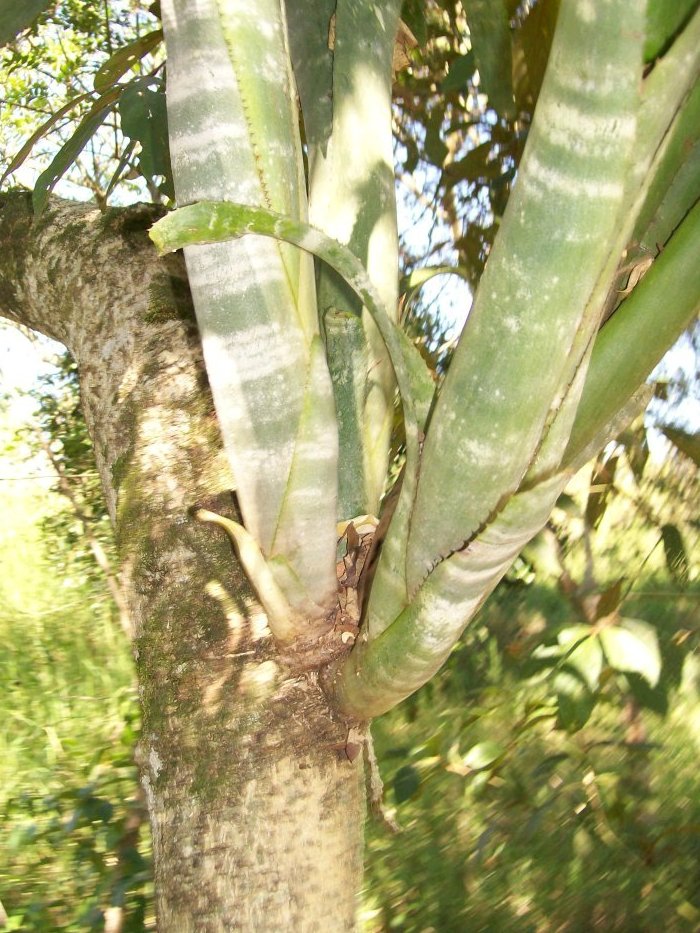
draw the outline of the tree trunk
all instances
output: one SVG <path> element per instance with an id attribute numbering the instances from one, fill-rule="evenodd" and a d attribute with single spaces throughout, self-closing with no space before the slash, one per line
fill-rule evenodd
<path id="1" fill-rule="evenodd" d="M 225 675 L 220 686 L 195 717 L 206 731 L 193 733 L 191 720 L 171 724 L 172 732 L 144 742 L 146 765 L 144 776 L 152 819 L 159 929 L 166 931 L 337 931 L 354 930 L 355 900 L 361 877 L 361 822 L 363 806 L 358 763 L 351 763 L 334 744 L 323 708 L 304 678 L 267 698 L 255 694 L 271 689 L 265 678 L 271 671 L 263 665 L 243 680 Z M 220 694 L 236 694 L 242 702 L 234 713 L 229 706 L 222 716 Z"/>
<path id="2" fill-rule="evenodd" d="M 198 506 L 237 518 L 232 479 L 222 451 L 181 258 L 157 259 L 145 233 L 159 212 L 148 206 L 106 211 L 54 199 L 38 222 L 32 220 L 29 195 L 15 192 L 0 198 L 0 314 L 61 340 L 75 356 L 80 372 L 82 401 L 116 537 L 135 630 L 134 646 L 143 712 L 143 731 L 139 755 L 153 831 L 159 929 L 167 933 L 237 930 L 352 930 L 361 875 L 364 793 L 361 758 L 351 762 L 345 751 L 349 727 L 330 710 L 318 682 L 318 663 L 303 654 L 280 656 L 223 532 L 191 517 Z"/>

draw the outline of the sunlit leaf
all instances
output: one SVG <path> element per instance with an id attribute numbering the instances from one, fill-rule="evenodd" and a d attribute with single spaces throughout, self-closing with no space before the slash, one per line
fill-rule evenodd
<path id="1" fill-rule="evenodd" d="M 503 747 L 495 741 L 487 740 L 473 746 L 466 754 L 463 760 L 463 764 L 472 770 L 482 770 L 491 766 L 501 758 L 505 751 Z"/>
<path id="2" fill-rule="evenodd" d="M 564 665 L 574 669 L 581 677 L 592 692 L 597 688 L 599 679 L 603 664 L 603 659 L 600 645 L 590 626 L 586 625 L 573 625 L 560 631 L 558 635 L 558 641 L 564 652 L 562 659 Z"/>
<path id="3" fill-rule="evenodd" d="M 95 75 L 93 85 L 96 91 L 105 91 L 115 83 L 130 69 L 139 61 L 153 50 L 163 39 L 162 29 L 158 29 L 140 37 L 127 45 L 121 47 L 101 66 Z"/>
<path id="4" fill-rule="evenodd" d="M 655 629 L 650 624 L 640 620 L 624 618 L 618 625 L 602 629 L 599 636 L 607 661 L 612 668 L 619 671 L 636 673 L 644 677 L 651 686 L 655 686 L 659 680 L 662 662 Z"/>

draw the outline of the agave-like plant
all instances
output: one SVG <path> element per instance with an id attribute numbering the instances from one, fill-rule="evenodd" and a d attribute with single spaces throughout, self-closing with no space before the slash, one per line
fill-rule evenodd
<path id="1" fill-rule="evenodd" d="M 643 381 L 697 312 L 700 284 L 697 170 L 688 169 L 688 143 L 697 139 L 700 14 L 696 11 L 652 69 L 643 69 L 648 13 L 646 0 L 563 0 L 547 70 L 517 180 L 448 375 L 439 389 L 397 322 L 397 242 L 391 142 L 392 57 L 402 4 L 396 0 L 340 2 L 163 1 L 168 64 L 168 119 L 178 210 L 156 223 L 151 236 L 162 252 L 184 247 L 209 377 L 244 524 L 207 516 L 226 525 L 281 646 L 309 641 L 331 630 L 339 614 L 336 545 L 350 523 L 373 530 L 386 478 L 394 394 L 397 386 L 405 423 L 406 455 L 399 490 L 372 555 L 373 579 L 353 605 L 363 614 L 359 637 L 328 683 L 340 711 L 363 721 L 388 710 L 429 679 L 528 540 L 540 530 L 571 474 L 633 418 L 649 399 Z M 634 265 L 645 271 L 633 289 L 624 289 L 625 276 Z M 297 88 L 305 136 L 300 131 Z"/>

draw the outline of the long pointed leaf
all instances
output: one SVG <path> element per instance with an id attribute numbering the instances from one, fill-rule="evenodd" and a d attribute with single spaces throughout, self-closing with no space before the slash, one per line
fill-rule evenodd
<path id="1" fill-rule="evenodd" d="M 157 29 L 140 37 L 128 44 L 119 48 L 97 71 L 93 81 L 93 85 L 96 91 L 101 92 L 106 91 L 140 60 L 153 51 L 163 40 L 163 29 Z"/>
<path id="2" fill-rule="evenodd" d="M 309 216 L 312 224 L 345 245 L 361 260 L 391 317 L 396 318 L 398 292 L 398 239 L 396 221 L 391 113 L 392 59 L 401 6 L 400 0 L 336 0 L 333 27 L 326 39 L 332 50 L 332 124 L 329 137 L 324 124 L 316 135 L 321 139 L 309 149 Z M 366 393 L 354 420 L 362 436 L 342 438 L 341 460 L 361 446 L 364 451 L 363 466 L 366 498 L 361 511 L 376 514 L 386 478 L 395 386 L 384 343 L 367 314 L 364 318 L 367 348 Z M 332 270 L 320 266 L 318 284 L 319 311 L 322 318 L 331 307 L 343 312 L 360 312 L 356 296 Z M 294 3 L 291 8 L 301 15 L 308 4 Z M 323 75 L 326 80 L 328 59 L 324 58 Z"/>
<path id="3" fill-rule="evenodd" d="M 35 214 L 39 215 L 43 212 L 51 191 L 60 179 L 76 160 L 94 134 L 104 122 L 112 111 L 122 88 L 115 88 L 100 97 L 83 118 L 73 134 L 54 157 L 48 168 L 40 175 L 35 184 L 32 197 Z"/>
<path id="4" fill-rule="evenodd" d="M 642 383 L 657 363 L 697 313 L 700 306 L 700 264 L 696 253 L 700 235 L 700 202 L 685 219 L 664 250 L 627 299 L 603 327 L 596 340 L 581 400 L 563 462 L 569 465 Z"/>
<path id="5" fill-rule="evenodd" d="M 270 563 L 276 558 L 289 566 L 291 574 L 309 595 L 309 615 L 322 615 L 335 599 L 336 468 L 328 468 L 337 448 L 337 431 L 332 407 L 327 404 L 331 383 L 326 369 L 315 362 L 318 328 L 312 259 L 283 244 L 252 239 L 187 248 L 185 254 L 207 368 L 225 446 L 234 472 L 244 522 Z M 163 11 L 168 60 L 168 117 L 176 195 L 181 204 L 207 197 L 228 198 L 268 206 L 305 220 L 307 210 L 303 165 L 283 11 L 280 0 L 263 0 L 253 5 L 244 0 L 202 0 L 194 6 L 184 0 L 163 0 Z M 310 461 L 309 436 L 313 437 L 319 470 L 314 479 L 315 499 L 300 485 L 299 452 Z M 310 432 L 306 411 L 315 407 L 325 420 Z M 285 511 L 285 501 L 293 497 L 297 509 Z"/>
<path id="6" fill-rule="evenodd" d="M 635 140 L 635 115 L 638 107 L 644 13 L 642 0 L 580 3 L 569 0 L 562 5 L 550 62 L 518 179 L 474 304 L 433 415 L 425 444 L 408 548 L 407 573 L 409 594 L 414 591 L 436 561 L 464 545 L 515 492 L 536 452 L 548 419 L 564 395 L 587 342 L 580 338 L 596 326 L 597 318 L 584 319 L 589 299 L 608 260 L 609 241 L 615 237 Z"/>
<path id="7" fill-rule="evenodd" d="M 0 179 L 0 185 L 10 175 L 21 166 L 37 142 L 64 116 L 69 113 L 79 104 L 93 96 L 88 92 L 73 98 L 61 107 L 30 136 L 11 160 L 7 168 Z"/>

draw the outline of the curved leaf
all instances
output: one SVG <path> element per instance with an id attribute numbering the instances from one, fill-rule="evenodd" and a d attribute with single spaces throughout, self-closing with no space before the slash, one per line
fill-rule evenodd
<path id="1" fill-rule="evenodd" d="M 151 178 L 156 175 L 161 175 L 171 179 L 166 101 L 164 82 L 160 79 L 151 77 L 133 79 L 122 91 L 118 105 L 123 133 L 132 140 L 137 140 L 141 145 L 140 162 L 146 177 Z"/>
<path id="2" fill-rule="evenodd" d="M 79 104 L 93 96 L 87 92 L 73 98 L 61 107 L 30 136 L 10 162 L 0 180 L 0 184 L 22 165 L 36 143 L 64 116 L 69 113 Z"/>
<path id="3" fill-rule="evenodd" d="M 219 525 L 227 534 L 233 543 L 246 573 L 256 592 L 267 615 L 270 628 L 277 639 L 283 642 L 289 642 L 293 640 L 298 631 L 293 624 L 293 614 L 285 596 L 280 588 L 257 543 L 247 530 L 241 525 L 230 519 L 201 508 L 195 515 L 198 520 Z"/>
<path id="4" fill-rule="evenodd" d="M 34 211 L 38 216 L 42 213 L 46 205 L 49 194 L 58 181 L 73 164 L 92 137 L 110 114 L 121 92 L 121 88 L 113 88 L 97 100 L 83 118 L 72 136 L 58 152 L 48 167 L 37 179 L 32 196 Z"/>
<path id="5" fill-rule="evenodd" d="M 96 91 L 101 92 L 105 91 L 118 81 L 124 74 L 162 42 L 163 38 L 163 29 L 157 29 L 138 38 L 132 42 L 120 48 L 99 68 L 94 77 L 93 86 Z"/>

